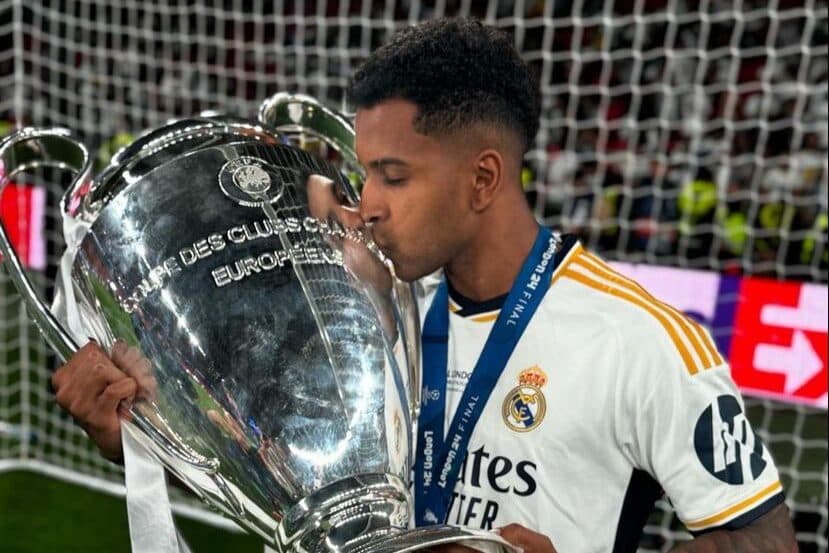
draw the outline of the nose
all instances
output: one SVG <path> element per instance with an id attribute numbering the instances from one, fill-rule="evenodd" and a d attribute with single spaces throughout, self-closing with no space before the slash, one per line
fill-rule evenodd
<path id="1" fill-rule="evenodd" d="M 384 199 L 380 188 L 372 177 L 368 177 L 365 182 L 361 194 L 359 209 L 360 215 L 365 223 L 374 225 L 387 219 L 389 213 L 387 204 Z"/>

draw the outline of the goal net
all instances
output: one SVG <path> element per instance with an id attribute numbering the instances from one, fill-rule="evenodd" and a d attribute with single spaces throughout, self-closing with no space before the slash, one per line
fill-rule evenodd
<path id="1" fill-rule="evenodd" d="M 20 125 L 59 125 L 75 131 L 103 163 L 138 132 L 206 109 L 252 117 L 261 101 L 277 91 L 303 92 L 345 111 L 344 87 L 352 70 L 396 29 L 438 16 L 474 15 L 508 32 L 539 78 L 543 97 L 541 128 L 523 171 L 527 195 L 539 218 L 551 226 L 579 234 L 588 247 L 641 276 L 669 274 L 708 286 L 708 307 L 699 307 L 698 296 L 679 306 L 706 323 L 731 362 L 747 397 L 749 419 L 777 458 L 803 551 L 827 552 L 826 304 L 786 328 L 789 342 L 812 354 L 790 357 L 806 364 L 787 375 L 785 344 L 746 345 L 756 321 L 768 321 L 761 301 L 775 285 L 793 297 L 787 308 L 796 312 L 799 298 L 826 296 L 827 251 L 827 11 L 827 0 L 716 0 L 434 1 L 404 0 L 332 2 L 243 0 L 184 1 L 0 0 L 0 134 Z M 24 467 L 118 493 L 122 475 L 91 448 L 83 433 L 57 408 L 47 386 L 53 359 L 0 271 L 0 469 Z M 62 243 L 57 204 L 62 184 L 35 178 L 7 189 L 0 206 L 37 283 L 48 297 Z M 663 550 L 690 536 L 663 499 L 649 520 L 642 550 Z"/>

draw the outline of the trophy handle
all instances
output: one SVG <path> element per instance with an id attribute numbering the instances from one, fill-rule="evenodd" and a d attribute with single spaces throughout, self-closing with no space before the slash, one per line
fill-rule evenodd
<path id="1" fill-rule="evenodd" d="M 58 128 L 44 129 L 24 128 L 0 140 L 0 194 L 16 174 L 43 167 L 50 167 L 73 172 L 74 178 L 70 191 L 77 195 L 88 184 L 92 169 L 92 163 L 87 149 L 65 129 Z M 28 311 L 44 338 L 65 362 L 78 349 L 77 344 L 53 315 L 39 295 L 26 275 L 21 262 L 10 241 L 5 227 L 0 220 L 0 250 L 12 282 L 20 293 Z"/>
<path id="2" fill-rule="evenodd" d="M 92 162 L 87 149 L 65 129 L 58 128 L 46 129 L 24 128 L 0 140 L 0 193 L 16 174 L 43 167 L 50 167 L 74 172 L 74 179 L 62 202 L 63 215 L 71 215 L 76 202 L 89 192 Z M 4 224 L 0 220 L 0 253 L 13 283 L 22 297 L 28 311 L 42 335 L 64 362 L 79 349 L 74 340 L 53 315 L 34 287 L 24 271 L 22 264 L 10 241 Z M 144 431 L 146 435 L 154 437 L 157 444 L 164 452 L 199 470 L 212 476 L 216 471 L 216 461 L 189 452 L 147 423 L 142 413 L 133 406 L 130 411 L 133 423 Z"/>
<path id="3" fill-rule="evenodd" d="M 354 147 L 355 134 L 352 123 L 344 116 L 324 106 L 314 98 L 306 95 L 280 92 L 265 100 L 260 106 L 258 116 L 259 122 L 274 129 L 281 134 L 288 135 L 310 136 L 322 141 L 339 153 L 342 158 L 345 170 L 352 184 L 359 193 L 365 174 L 359 163 Z"/>
<path id="4" fill-rule="evenodd" d="M 50 167 L 74 172 L 74 179 L 61 204 L 61 210 L 64 216 L 71 216 L 78 211 L 84 196 L 90 192 L 90 177 L 92 170 L 92 162 L 87 149 L 65 129 L 41 129 L 25 128 L 0 140 L 0 194 L 16 174 L 43 167 Z M 26 275 L 21 262 L 10 241 L 5 227 L 0 220 L 0 251 L 13 283 L 22 297 L 28 312 L 46 341 L 64 362 L 79 349 L 74 340 L 53 315 Z M 198 455 L 159 431 L 149 423 L 144 415 L 135 405 L 130 410 L 132 424 L 143 431 L 144 435 L 150 438 L 149 445 L 156 455 L 161 452 L 203 473 L 211 479 L 221 494 L 225 495 L 236 517 L 242 516 L 245 511 L 243 506 L 217 473 L 217 460 Z"/>

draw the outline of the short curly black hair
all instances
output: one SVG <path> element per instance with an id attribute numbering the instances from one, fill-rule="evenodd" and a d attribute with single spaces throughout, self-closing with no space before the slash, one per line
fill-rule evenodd
<path id="1" fill-rule="evenodd" d="M 507 35 L 474 19 L 464 18 L 450 18 L 433 20 L 409 27 L 393 35 L 390 41 L 373 52 L 357 70 L 350 80 L 347 95 L 354 109 L 370 108 L 382 101 L 394 98 L 402 98 L 415 104 L 419 108 L 414 127 L 423 134 L 432 135 L 464 129 L 475 123 L 496 124 L 513 130 L 522 143 L 523 151 L 528 150 L 539 128 L 540 94 L 538 85 L 528 66 L 521 58 Z"/>

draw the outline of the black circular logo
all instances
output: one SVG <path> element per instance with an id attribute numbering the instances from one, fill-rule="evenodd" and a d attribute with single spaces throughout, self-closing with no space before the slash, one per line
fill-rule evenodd
<path id="1" fill-rule="evenodd" d="M 260 207 L 264 202 L 273 203 L 282 196 L 285 181 L 293 178 L 296 171 L 290 168 L 273 166 L 258 158 L 248 156 L 244 156 L 229 161 L 223 165 L 219 173 L 219 184 L 224 194 L 241 205 L 252 207 Z"/>
<path id="2" fill-rule="evenodd" d="M 768 463 L 765 458 L 765 449 L 761 440 L 753 431 L 736 397 L 729 395 L 721 395 L 702 412 L 696 424 L 694 435 L 694 444 L 696 453 L 700 461 L 709 473 L 720 480 L 729 484 L 738 485 L 756 480 L 763 472 Z"/>

